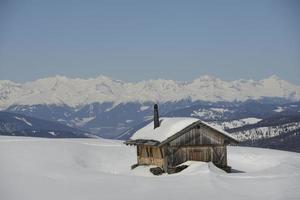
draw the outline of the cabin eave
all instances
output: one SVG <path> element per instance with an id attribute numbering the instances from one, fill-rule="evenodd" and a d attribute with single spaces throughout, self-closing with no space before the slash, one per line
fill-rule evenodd
<path id="1" fill-rule="evenodd" d="M 123 143 L 127 145 L 132 145 L 136 146 L 138 145 L 153 146 L 159 146 L 160 142 L 155 140 L 141 139 L 137 139 L 139 140 L 128 140 Z"/>

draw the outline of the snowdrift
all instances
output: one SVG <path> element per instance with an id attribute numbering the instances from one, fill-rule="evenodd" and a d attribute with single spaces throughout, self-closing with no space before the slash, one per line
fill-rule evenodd
<path id="1" fill-rule="evenodd" d="M 15 137 L 0 136 L 0 199 L 7 200 L 35 200 L 70 199 L 74 200 L 85 199 L 158 199 L 278 199 L 300 199 L 299 187 L 300 181 L 300 154 L 288 152 L 256 148 L 236 147 L 228 147 L 228 161 L 236 173 L 227 174 L 215 167 L 212 163 L 194 162 L 188 162 L 189 167 L 178 174 L 157 176 L 153 176 L 149 171 L 149 167 L 139 167 L 134 170 L 130 170 L 130 166 L 136 162 L 136 151 L 134 147 L 125 146 L 119 141 L 96 139 L 50 139 Z"/>

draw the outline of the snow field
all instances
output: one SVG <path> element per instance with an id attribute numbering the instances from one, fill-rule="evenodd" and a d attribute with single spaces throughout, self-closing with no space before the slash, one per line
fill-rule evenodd
<path id="1" fill-rule="evenodd" d="M 299 187 L 300 181 L 300 154 L 296 153 L 265 149 L 240 147 L 228 147 L 228 164 L 241 173 L 226 174 L 209 163 L 187 161 L 190 166 L 180 173 L 171 175 L 153 176 L 149 171 L 149 167 L 139 167 L 134 170 L 130 170 L 130 166 L 136 162 L 136 148 L 123 145 L 121 141 L 117 141 L 97 139 L 47 139 L 0 136 L 0 200 L 20 200 L 86 199 L 90 200 L 97 199 L 197 199 L 234 199 L 299 199 L 300 195 Z"/>

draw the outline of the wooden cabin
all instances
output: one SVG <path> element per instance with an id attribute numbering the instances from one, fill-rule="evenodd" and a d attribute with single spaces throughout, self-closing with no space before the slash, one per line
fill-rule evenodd
<path id="1" fill-rule="evenodd" d="M 171 173 L 180 164 L 190 160 L 207 162 L 211 161 L 218 167 L 226 169 L 227 167 L 227 145 L 231 143 L 235 145 L 238 141 L 222 130 L 212 126 L 196 118 L 181 118 L 183 117 L 166 118 L 166 117 L 159 119 L 158 114 L 158 108 L 155 104 L 154 111 L 154 120 L 150 123 L 135 133 L 125 144 L 137 146 L 137 165 L 154 165 L 160 167 L 166 172 Z"/>

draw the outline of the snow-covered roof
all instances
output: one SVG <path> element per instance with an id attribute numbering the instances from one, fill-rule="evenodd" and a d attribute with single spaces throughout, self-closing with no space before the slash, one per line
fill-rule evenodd
<path id="1" fill-rule="evenodd" d="M 153 122 L 150 123 L 144 127 L 138 130 L 131 138 L 133 140 L 143 139 L 146 140 L 155 140 L 161 142 L 165 140 L 195 122 L 199 121 L 199 119 L 193 118 L 175 117 L 177 118 L 167 118 L 163 117 L 165 118 L 160 118 L 160 126 L 155 129 L 154 128 Z"/>
<path id="2" fill-rule="evenodd" d="M 153 121 L 144 127 L 138 130 L 130 139 L 133 140 L 153 140 L 157 141 L 162 142 L 174 135 L 188 126 L 196 122 L 198 122 L 210 127 L 230 138 L 234 140 L 236 140 L 226 132 L 218 127 L 211 125 L 196 118 L 186 117 L 181 117 L 167 118 L 165 117 L 160 119 L 160 125 L 158 128 L 154 129 Z"/>

